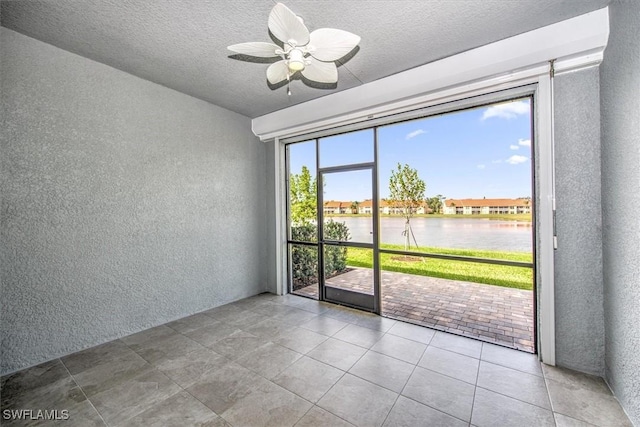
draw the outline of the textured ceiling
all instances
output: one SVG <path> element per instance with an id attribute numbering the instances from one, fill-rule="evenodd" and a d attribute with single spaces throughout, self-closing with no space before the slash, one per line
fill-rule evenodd
<path id="1" fill-rule="evenodd" d="M 1 25 L 61 48 L 251 117 L 255 117 L 305 101 L 359 85 L 495 41 L 595 10 L 607 5 L 609 0 L 329 0 L 322 1 L 283 0 L 289 8 L 302 17 L 310 30 L 331 27 L 349 31 L 362 37 L 358 52 L 339 66 L 339 81 L 335 89 L 310 88 L 300 81 L 292 82 L 292 95 L 287 97 L 286 88 L 271 89 L 267 84 L 265 72 L 268 64 L 242 61 L 231 58 L 226 46 L 246 41 L 270 41 L 267 26 L 268 15 L 275 2 L 268 0 L 19 0 L 0 2 Z"/>

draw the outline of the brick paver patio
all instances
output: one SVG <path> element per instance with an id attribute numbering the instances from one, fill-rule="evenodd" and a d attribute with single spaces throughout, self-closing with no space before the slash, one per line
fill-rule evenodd
<path id="1" fill-rule="evenodd" d="M 405 321 L 526 351 L 533 352 L 533 293 L 529 291 L 482 284 L 383 271 L 381 275 L 382 316 Z M 373 294 L 372 269 L 354 268 L 352 270 L 327 280 L 328 285 Z M 316 284 L 294 291 L 295 294 L 318 298 L 318 288 Z"/>

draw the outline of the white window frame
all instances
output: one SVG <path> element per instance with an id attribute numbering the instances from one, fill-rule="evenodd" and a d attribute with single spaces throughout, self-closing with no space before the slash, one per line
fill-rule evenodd
<path id="1" fill-rule="evenodd" d="M 252 119 L 252 130 L 262 141 L 273 141 L 276 194 L 276 233 L 277 293 L 281 295 L 287 292 L 287 267 L 285 159 L 285 142 L 300 141 L 332 132 L 338 127 L 342 130 L 364 128 L 405 119 L 445 112 L 480 103 L 479 99 L 486 98 L 485 102 L 498 101 L 506 91 L 516 91 L 526 85 L 534 95 L 535 150 L 534 157 L 537 165 L 536 186 L 536 234 L 537 312 L 538 352 L 540 360 L 549 365 L 555 365 L 555 343 L 554 252 L 556 240 L 553 221 L 555 208 L 553 98 L 553 74 L 585 68 L 600 64 L 609 35 L 608 8 L 599 10 L 472 50 L 376 81 Z"/>

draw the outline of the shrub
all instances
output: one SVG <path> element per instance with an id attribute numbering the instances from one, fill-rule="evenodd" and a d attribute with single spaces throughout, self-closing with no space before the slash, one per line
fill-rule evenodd
<path id="1" fill-rule="evenodd" d="M 317 247 L 298 245 L 291 245 L 291 263 L 292 283 L 293 291 L 313 284 L 317 284 L 318 266 L 318 258 Z M 339 246 L 327 246 L 325 250 L 325 277 L 329 277 L 346 271 L 347 248 Z M 346 241 L 350 239 L 349 229 L 345 224 L 330 220 L 325 223 L 324 233 L 327 240 L 335 240 Z M 291 231 L 292 240 L 313 242 L 317 240 L 315 224 L 309 223 L 300 224 L 292 226 Z"/>
<path id="2" fill-rule="evenodd" d="M 340 246 L 325 246 L 325 252 L 324 264 L 325 277 L 329 277 L 336 274 L 346 271 L 347 248 Z M 348 241 L 350 239 L 349 228 L 343 223 L 330 220 L 325 223 L 324 231 L 325 233 L 325 239 L 330 240 Z"/>

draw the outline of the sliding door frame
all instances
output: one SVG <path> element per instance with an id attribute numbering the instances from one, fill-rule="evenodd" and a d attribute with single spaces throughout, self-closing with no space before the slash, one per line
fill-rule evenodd
<path id="1" fill-rule="evenodd" d="M 552 100 L 552 76 L 548 71 L 550 67 L 541 67 L 548 72 L 539 69 L 531 70 L 519 80 L 505 84 L 492 85 L 479 89 L 464 91 L 432 105 L 365 121 L 288 138 L 284 140 L 276 140 L 276 157 L 281 156 L 275 163 L 286 163 L 284 156 L 284 145 L 292 143 L 315 139 L 333 135 L 368 128 L 467 109 L 502 102 L 513 99 L 529 97 L 533 100 L 531 113 L 534 124 L 532 154 L 535 166 L 533 174 L 534 196 L 534 273 L 534 300 L 536 340 L 536 348 L 540 359 L 549 365 L 555 365 L 554 265 L 555 232 L 553 222 L 555 202 Z M 283 294 L 288 292 L 288 282 L 286 274 L 279 274 L 278 292 Z M 287 196 L 284 201 L 280 200 L 280 221 L 286 221 Z M 276 168 L 278 183 L 285 183 L 287 175 L 281 166 Z M 286 235 L 277 239 L 281 243 L 279 250 L 287 253 Z M 375 131 L 375 155 L 374 164 L 377 164 L 377 131 Z M 381 251 L 377 243 L 376 259 Z M 380 312 L 380 302 L 378 301 L 376 313 Z M 380 227 L 377 218 L 373 226 Z M 284 271 L 288 271 L 285 257 Z M 377 166 L 373 172 L 377 174 Z"/>

